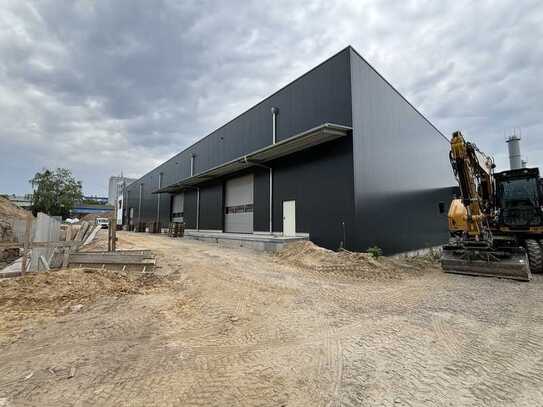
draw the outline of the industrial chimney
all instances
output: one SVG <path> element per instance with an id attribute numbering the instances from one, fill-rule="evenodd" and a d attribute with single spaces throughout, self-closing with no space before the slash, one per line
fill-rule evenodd
<path id="1" fill-rule="evenodd" d="M 506 141 L 508 145 L 509 154 L 510 168 L 511 170 L 523 168 L 523 166 L 520 149 L 520 141 L 521 139 L 519 135 L 514 134 L 509 137 Z"/>

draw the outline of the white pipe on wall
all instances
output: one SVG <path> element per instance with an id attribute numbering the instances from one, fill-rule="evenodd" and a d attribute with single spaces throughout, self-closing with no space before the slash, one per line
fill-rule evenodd
<path id="1" fill-rule="evenodd" d="M 157 223 L 160 230 L 160 201 L 161 195 L 159 192 L 157 195 Z M 163 174 L 161 171 L 159 174 L 158 185 L 159 190 L 162 186 L 162 182 Z"/>
<path id="2" fill-rule="evenodd" d="M 273 169 L 269 166 L 269 230 L 270 234 L 273 233 Z M 272 117 L 272 143 L 275 144 L 277 139 L 277 116 L 280 110 L 276 107 L 271 107 Z"/>
<path id="3" fill-rule="evenodd" d="M 138 224 L 141 224 L 141 211 L 142 197 L 143 187 L 143 183 L 140 183 L 139 193 L 139 197 L 138 214 Z"/>
<path id="4" fill-rule="evenodd" d="M 273 107 L 271 108 L 272 116 L 272 144 L 274 144 L 276 143 L 277 129 L 277 115 L 279 111 L 279 109 L 275 107 Z"/>
<path id="5" fill-rule="evenodd" d="M 270 196 L 269 203 L 269 230 L 270 234 L 273 233 L 273 181 L 273 170 L 270 166 L 269 171 L 269 198 Z"/>
<path id="6" fill-rule="evenodd" d="M 197 191 L 197 202 L 196 225 L 196 230 L 199 230 L 199 224 L 200 206 L 200 189 L 198 186 Z"/>

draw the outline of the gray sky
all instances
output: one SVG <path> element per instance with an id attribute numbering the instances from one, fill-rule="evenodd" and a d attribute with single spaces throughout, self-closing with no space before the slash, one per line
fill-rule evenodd
<path id="1" fill-rule="evenodd" d="M 357 50 L 446 135 L 459 128 L 483 150 L 494 155 L 499 168 L 507 167 L 505 137 L 515 126 L 523 130 L 522 150 L 531 165 L 543 167 L 543 3 L 539 0 L 448 1 L 366 1 L 248 2 L 219 1 L 118 0 L 46 1 L 0 0 L 0 193 L 22 193 L 30 191 L 29 179 L 43 167 L 68 167 L 83 181 L 84 193 L 106 195 L 108 177 L 121 171 L 128 176 L 138 177 L 351 43 Z"/>

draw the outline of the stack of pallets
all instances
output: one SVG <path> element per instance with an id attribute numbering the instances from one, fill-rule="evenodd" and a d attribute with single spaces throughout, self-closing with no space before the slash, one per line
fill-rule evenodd
<path id="1" fill-rule="evenodd" d="M 171 222 L 169 226 L 168 235 L 168 236 L 173 237 L 183 237 L 184 235 L 184 223 L 178 222 Z"/>

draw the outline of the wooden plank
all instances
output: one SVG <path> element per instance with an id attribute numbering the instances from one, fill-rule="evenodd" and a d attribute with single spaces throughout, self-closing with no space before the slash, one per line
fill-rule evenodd
<path id="1" fill-rule="evenodd" d="M 107 230 L 107 251 L 110 252 L 111 250 L 111 220 L 110 218 Z"/>
<path id="2" fill-rule="evenodd" d="M 51 270 L 50 269 L 49 265 L 47 261 L 43 255 L 38 257 L 38 262 L 42 264 L 47 271 Z M 38 270 L 39 272 L 39 268 L 38 266 Z"/>
<path id="3" fill-rule="evenodd" d="M 109 224 L 110 235 L 111 247 L 111 251 L 114 252 L 116 251 L 116 243 L 117 239 L 116 234 L 116 219 L 110 219 Z"/>
<path id="4" fill-rule="evenodd" d="M 26 223 L 24 239 L 24 247 L 21 266 L 21 273 L 24 275 L 28 267 L 27 262 L 27 258 L 29 255 L 32 238 L 32 227 L 33 217 L 29 214 L 27 218 Z"/>
<path id="5" fill-rule="evenodd" d="M 115 256 L 119 254 L 132 255 L 140 255 L 145 257 L 146 258 L 153 258 L 154 256 L 153 252 L 150 250 L 141 250 L 134 249 L 130 250 L 116 250 L 116 252 L 100 251 L 87 251 L 81 252 L 79 253 L 86 254 L 94 254 L 107 255 L 111 255 Z"/>
<path id="6" fill-rule="evenodd" d="M 24 243 L 16 242 L 0 242 L 0 249 L 11 248 L 24 248 Z"/>
<path id="7" fill-rule="evenodd" d="M 68 242 L 64 241 L 45 241 L 43 242 L 29 242 L 27 248 L 38 247 L 36 248 L 51 247 L 71 247 L 78 246 L 81 242 L 73 241 Z M 15 242 L 0 242 L 0 249 L 9 248 L 25 248 L 25 243 Z"/>
<path id="8" fill-rule="evenodd" d="M 67 241 L 71 241 L 73 236 L 73 229 L 72 225 L 68 225 L 66 229 L 66 236 L 65 240 Z"/>
<path id="9" fill-rule="evenodd" d="M 43 242 L 33 242 L 31 243 L 31 247 L 41 248 L 48 247 L 75 247 L 79 246 L 82 242 L 74 241 L 47 241 Z"/>
<path id="10" fill-rule="evenodd" d="M 85 221 L 83 222 L 82 222 L 74 240 L 81 241 L 82 241 L 85 234 L 89 226 L 89 223 Z"/>
<path id="11" fill-rule="evenodd" d="M 22 270 L 21 272 L 22 266 L 21 268 L 22 259 L 20 258 L 16 260 L 16 261 L 2 269 L 0 269 L 0 278 L 17 277 L 23 275 Z"/>
<path id="12" fill-rule="evenodd" d="M 96 228 L 97 225 L 92 225 L 94 224 L 89 223 L 89 225 L 83 236 L 81 241 L 85 243 Z"/>
<path id="13" fill-rule="evenodd" d="M 143 256 L 133 255 L 118 255 L 114 256 L 110 255 L 102 255 L 82 253 L 73 253 L 70 257 L 69 263 L 84 264 L 154 264 L 156 259 L 150 259 Z"/>
<path id="14" fill-rule="evenodd" d="M 85 240 L 83 244 L 86 245 L 92 242 L 98 232 L 101 228 L 101 226 L 100 225 L 96 225 L 93 229 L 92 231 Z"/>
<path id="15" fill-rule="evenodd" d="M 66 248 L 64 248 L 63 260 L 62 264 L 62 268 L 67 268 L 69 264 L 70 248 L 68 247 Z"/>

